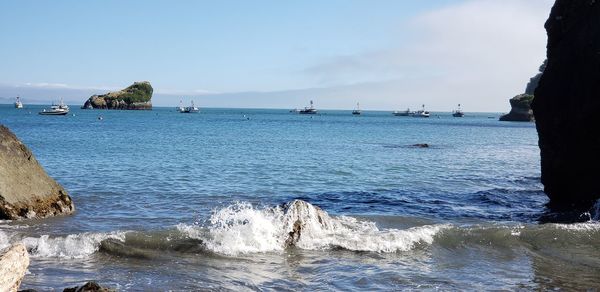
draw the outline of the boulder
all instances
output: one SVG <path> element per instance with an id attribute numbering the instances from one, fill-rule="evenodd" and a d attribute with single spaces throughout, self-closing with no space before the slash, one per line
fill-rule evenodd
<path id="1" fill-rule="evenodd" d="M 532 106 L 538 132 L 541 157 L 541 180 L 544 186 L 544 190 L 550 199 L 549 207 L 563 209 L 587 209 L 600 197 L 600 124 L 597 120 L 600 112 L 600 0 L 556 0 L 545 26 L 548 35 L 547 52 L 547 65 L 536 90 Z"/>
<path id="2" fill-rule="evenodd" d="M 0 291 L 17 291 L 18 288 L 26 272 L 29 265 L 29 256 L 25 247 L 21 242 L 13 245 L 3 252 L 0 252 Z"/>
<path id="3" fill-rule="evenodd" d="M 507 114 L 500 117 L 499 121 L 516 121 L 529 122 L 534 121 L 533 113 L 530 105 L 533 99 L 533 95 L 525 94 L 521 94 L 516 96 L 509 100 L 511 107 L 511 111 Z"/>
<path id="4" fill-rule="evenodd" d="M 70 214 L 75 210 L 73 203 L 66 190 L 53 179 L 49 177 L 28 148 L 5 126 L 0 125 L 0 219 L 7 219 L 12 220 L 26 218 L 42 218 L 55 215 Z"/>
<path id="5" fill-rule="evenodd" d="M 97 282 L 93 281 L 90 281 L 85 284 L 81 286 L 78 286 L 70 288 L 66 288 L 62 291 L 65 292 L 113 292 L 117 290 L 113 289 L 112 289 L 100 286 Z"/>
<path id="6" fill-rule="evenodd" d="M 153 92 L 153 89 L 151 85 L 147 80 L 142 82 L 136 82 L 132 85 L 122 90 L 100 95 L 93 95 L 86 101 L 82 107 L 84 109 L 90 108 L 99 109 L 114 109 L 137 110 L 152 110 L 152 105 L 151 100 Z"/>
<path id="7" fill-rule="evenodd" d="M 284 207 L 285 221 L 285 229 L 288 233 L 285 242 L 286 247 L 293 246 L 300 240 L 303 233 L 310 233 L 315 230 L 328 229 L 332 228 L 331 224 L 331 220 L 328 214 L 320 208 L 301 200 L 295 200 L 283 206 Z"/>

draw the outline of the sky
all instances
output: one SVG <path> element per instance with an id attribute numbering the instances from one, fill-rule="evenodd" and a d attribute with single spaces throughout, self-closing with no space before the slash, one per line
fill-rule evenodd
<path id="1" fill-rule="evenodd" d="M 173 106 L 193 100 L 201 107 L 268 108 L 300 108 L 313 99 L 316 107 L 324 109 L 352 109 L 358 101 L 365 110 L 396 110 L 419 107 L 424 103 L 429 110 L 450 111 L 460 102 L 465 111 L 507 112 L 510 108 L 508 99 L 523 92 L 530 77 L 534 76 L 545 57 L 546 35 L 543 25 L 553 4 L 553 0 L 377 0 L 278 1 L 274 0 L 173 1 L 67 0 L 48 1 L 4 0 L 0 2 L 0 103 L 11 103 L 18 94 L 25 103 L 48 104 L 61 98 L 71 104 L 82 104 L 91 95 L 121 89 L 137 81 L 149 80 L 154 88 L 153 104 L 157 106 Z"/>

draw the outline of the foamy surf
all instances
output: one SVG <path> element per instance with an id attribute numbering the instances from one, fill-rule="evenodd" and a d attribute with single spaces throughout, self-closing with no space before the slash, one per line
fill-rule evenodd
<path id="1" fill-rule="evenodd" d="M 477 224 L 473 225 L 431 224 L 402 229 L 378 227 L 375 222 L 347 216 L 332 216 L 320 208 L 303 201 L 295 200 L 284 205 L 268 207 L 256 207 L 249 203 L 236 203 L 213 211 L 209 218 L 202 224 L 177 224 L 175 228 L 150 231 L 117 231 L 106 233 L 80 233 L 61 236 L 49 235 L 32 236 L 23 234 L 21 229 L 3 226 L 0 230 L 0 249 L 22 240 L 32 257 L 75 259 L 85 258 L 99 252 L 112 256 L 123 257 L 154 258 L 169 254 L 185 253 L 197 255 L 207 252 L 228 256 L 247 255 L 257 253 L 279 253 L 291 248 L 306 250 L 318 250 L 341 249 L 352 251 L 384 253 L 407 252 L 415 249 L 437 245 L 452 249 L 460 249 L 470 245 L 481 245 L 502 247 L 529 246 L 547 246 L 555 243 L 574 243 L 595 244 L 600 238 L 600 224 L 594 221 L 571 224 Z"/>
<path id="2" fill-rule="evenodd" d="M 386 253 L 411 250 L 420 244 L 432 244 L 436 234 L 450 225 L 429 225 L 410 228 L 405 230 L 391 229 L 380 230 L 374 222 L 364 221 L 346 216 L 331 216 L 321 209 L 303 201 L 295 200 L 283 206 L 262 208 L 257 208 L 247 203 L 237 203 L 215 211 L 207 222 L 207 226 L 179 224 L 176 228 L 192 237 L 202 240 L 208 250 L 216 253 L 233 256 L 241 254 L 264 252 L 280 252 L 290 245 L 300 249 L 315 250 L 321 250 L 335 248 L 341 248 L 353 251 L 364 251 Z"/>
<path id="3" fill-rule="evenodd" d="M 99 250 L 102 241 L 109 239 L 124 241 L 125 232 L 97 233 L 88 233 L 74 234 L 63 236 L 58 236 L 42 235 L 38 237 L 24 237 L 17 233 L 8 233 L 0 231 L 0 249 L 10 246 L 14 242 L 20 241 L 24 243 L 30 256 L 34 258 L 58 258 L 73 259 L 84 258 L 93 254 Z"/>
<path id="4" fill-rule="evenodd" d="M 124 240 L 124 233 L 120 232 L 115 232 L 111 233 L 90 233 L 74 234 L 61 237 L 51 237 L 47 234 L 37 238 L 31 237 L 27 237 L 22 240 L 32 257 L 46 257 L 71 258 L 84 258 L 98 251 L 102 241 L 108 239 Z"/>

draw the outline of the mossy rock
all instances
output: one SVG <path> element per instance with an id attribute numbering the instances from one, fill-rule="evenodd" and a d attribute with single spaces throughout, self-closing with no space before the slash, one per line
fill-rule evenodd
<path id="1" fill-rule="evenodd" d="M 96 109 L 130 109 L 134 110 L 139 109 L 152 109 L 151 99 L 153 93 L 153 89 L 151 85 L 147 80 L 142 82 L 136 82 L 130 86 L 122 90 L 100 95 L 94 95 L 88 99 L 82 108 L 89 108 L 89 106 Z"/>

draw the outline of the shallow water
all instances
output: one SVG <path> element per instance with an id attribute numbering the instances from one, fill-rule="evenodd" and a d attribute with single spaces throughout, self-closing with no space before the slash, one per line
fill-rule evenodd
<path id="1" fill-rule="evenodd" d="M 0 122 L 13 130 L 31 149 L 50 175 L 64 185 L 75 201 L 77 214 L 36 222 L 0 222 L 0 247 L 23 239 L 33 257 L 29 272 L 20 288 L 50 289 L 74 286 L 89 278 L 125 290 L 195 290 L 204 288 L 229 290 L 398 289 L 583 289 L 600 287 L 600 225 L 595 221 L 576 224 L 538 224 L 537 219 L 545 213 L 546 198 L 539 182 L 539 152 L 534 124 L 497 122 L 498 114 L 468 114 L 463 118 L 452 118 L 449 113 L 434 113 L 431 119 L 395 117 L 388 112 L 365 112 L 360 116 L 352 116 L 349 111 L 324 111 L 314 116 L 293 115 L 285 110 L 204 109 L 198 114 L 180 114 L 167 107 L 150 111 L 98 111 L 72 110 L 73 115 L 64 117 L 38 116 L 39 106 L 16 110 L 6 104 L 0 107 Z M 328 211 L 333 230 L 314 229 L 295 247 L 284 247 L 285 217 L 276 207 L 298 198 Z M 429 143 L 428 149 L 410 146 L 418 143 Z"/>

